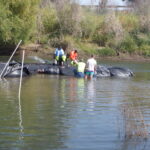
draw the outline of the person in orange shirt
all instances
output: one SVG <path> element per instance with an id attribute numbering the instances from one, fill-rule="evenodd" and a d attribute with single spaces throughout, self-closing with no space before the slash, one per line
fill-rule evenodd
<path id="1" fill-rule="evenodd" d="M 72 50 L 70 54 L 71 64 L 73 64 L 71 65 L 76 64 L 78 55 L 78 51 L 76 50 Z"/>

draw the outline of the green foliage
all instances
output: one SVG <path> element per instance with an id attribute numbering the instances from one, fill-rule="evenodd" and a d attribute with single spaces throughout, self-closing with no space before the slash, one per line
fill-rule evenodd
<path id="1" fill-rule="evenodd" d="M 139 17 L 136 15 L 132 13 L 120 13 L 118 16 L 119 20 L 122 25 L 122 26 L 126 32 L 131 32 L 135 30 L 139 29 L 139 25 L 140 27 L 139 22 Z"/>
<path id="2" fill-rule="evenodd" d="M 80 22 L 81 20 L 80 8 L 77 4 L 69 2 L 64 3 L 62 0 L 60 3 L 60 5 L 56 6 L 57 11 L 57 15 L 59 22 L 61 30 L 61 33 L 65 35 L 67 34 L 69 35 L 76 36 L 74 37 L 80 36 L 81 32 Z"/>
<path id="3" fill-rule="evenodd" d="M 59 21 L 58 21 L 56 9 L 54 9 L 54 7 L 48 5 L 47 7 L 41 10 L 41 12 L 42 20 L 41 20 L 43 24 L 44 29 L 44 33 L 47 34 L 49 34 L 49 37 L 52 37 L 59 36 L 60 32 L 60 28 Z"/>
<path id="4" fill-rule="evenodd" d="M 142 56 L 143 55 L 147 57 L 150 57 L 150 50 L 145 50 L 142 52 Z"/>
<path id="5" fill-rule="evenodd" d="M 10 32 L 12 24 L 11 22 L 10 24 L 10 21 L 8 17 L 12 14 L 11 13 L 7 8 L 7 6 L 5 6 L 1 1 L 0 3 L 0 44 L 1 44 L 6 41 L 10 39 L 11 32 Z"/>
<path id="6" fill-rule="evenodd" d="M 114 35 L 110 33 L 106 33 L 102 31 L 98 31 L 98 30 L 94 33 L 93 38 L 93 42 L 97 43 L 99 46 L 107 46 L 107 45 L 112 38 L 113 40 Z"/>
<path id="7" fill-rule="evenodd" d="M 86 42 L 82 42 L 78 41 L 76 44 L 78 49 L 82 52 L 81 53 L 83 52 L 84 53 L 87 55 L 87 54 L 91 55 L 89 54 L 93 54 L 97 55 L 97 52 L 98 46 L 92 43 Z"/>
<path id="8" fill-rule="evenodd" d="M 99 32 L 98 32 L 96 33 L 95 33 L 93 37 L 93 41 L 99 45 L 100 46 L 105 46 L 107 41 L 107 36 L 106 36 Z"/>
<path id="9" fill-rule="evenodd" d="M 84 16 L 81 21 L 81 25 L 82 37 L 84 39 L 88 39 L 92 38 L 97 27 L 98 26 L 100 25 L 103 20 L 103 17 L 101 16 L 97 16 L 97 15 L 90 12 L 84 11 Z"/>
<path id="10" fill-rule="evenodd" d="M 1 21 L 0 28 L 0 43 L 2 44 L 6 43 L 9 44 L 13 44 L 18 43 L 18 42 L 21 38 L 24 42 L 30 38 L 31 38 L 31 35 L 34 30 L 35 27 L 36 13 L 39 2 L 39 0 L 15 0 L 11 1 L 7 0 L 6 1 L 2 0 L 0 3 L 0 23 Z"/>
<path id="11" fill-rule="evenodd" d="M 140 48 L 140 54 L 141 54 L 147 57 L 150 57 L 150 44 L 148 45 L 142 45 Z"/>
<path id="12" fill-rule="evenodd" d="M 101 56 L 116 56 L 116 51 L 115 50 L 108 47 L 104 48 L 98 50 L 98 54 Z"/>
<path id="13" fill-rule="evenodd" d="M 138 32 L 135 36 L 134 34 L 134 37 L 136 41 L 136 42 L 138 45 L 138 46 L 142 47 L 140 46 L 146 45 L 150 45 L 150 35 Z"/>
<path id="14" fill-rule="evenodd" d="M 119 49 L 120 51 L 125 53 L 126 52 L 130 53 L 130 54 L 135 52 L 138 48 L 138 47 L 134 39 L 132 39 L 134 38 L 130 36 L 126 36 L 124 40 L 123 40 L 119 46 Z"/>

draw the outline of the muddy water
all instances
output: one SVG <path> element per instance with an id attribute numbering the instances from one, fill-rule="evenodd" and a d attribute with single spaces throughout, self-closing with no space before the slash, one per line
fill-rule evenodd
<path id="1" fill-rule="evenodd" d="M 146 141 L 141 138 L 141 142 L 137 141 L 133 139 L 125 140 L 124 124 L 123 123 L 124 118 L 122 114 L 122 106 L 125 104 L 138 106 L 143 115 L 146 124 L 150 124 L 150 66 L 146 63 L 141 63 L 101 62 L 101 64 L 106 65 L 121 66 L 129 68 L 134 71 L 135 75 L 133 78 L 122 79 L 114 78 L 104 78 L 94 79 L 91 81 L 71 77 L 48 75 L 36 75 L 29 77 L 23 79 L 21 99 L 21 103 L 19 105 L 18 96 L 19 79 L 7 79 L 0 82 L 0 149 L 5 150 L 74 150 L 135 150 L 133 149 L 140 150 L 144 149 L 149 150 L 150 143 L 148 137 Z M 147 126 L 147 131 L 149 131 L 149 126 Z"/>

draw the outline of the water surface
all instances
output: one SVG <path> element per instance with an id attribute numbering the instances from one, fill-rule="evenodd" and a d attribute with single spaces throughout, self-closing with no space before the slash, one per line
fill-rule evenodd
<path id="1" fill-rule="evenodd" d="M 129 68 L 134 71 L 135 75 L 133 78 L 120 79 L 118 78 L 102 78 L 94 79 L 91 81 L 71 77 L 51 75 L 34 75 L 23 79 L 22 87 L 21 102 L 19 105 L 18 97 L 19 79 L 13 78 L 14 79 L 9 78 L 0 82 L 0 149 L 5 150 L 74 150 L 135 150 L 143 150 L 141 149 L 149 150 L 150 143 L 148 137 L 147 141 L 141 142 L 133 140 L 125 141 L 123 123 L 122 106 L 126 104 L 133 104 L 138 106 L 144 117 L 145 123 L 149 125 L 150 122 L 150 67 L 148 63 L 132 63 L 128 62 L 124 63 L 119 62 L 110 62 L 101 62 L 102 65 L 122 66 Z M 147 128 L 149 132 L 149 126 Z"/>

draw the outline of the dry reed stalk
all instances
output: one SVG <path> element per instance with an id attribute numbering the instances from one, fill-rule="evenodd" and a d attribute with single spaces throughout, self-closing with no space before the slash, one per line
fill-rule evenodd
<path id="1" fill-rule="evenodd" d="M 124 133 L 125 139 L 138 139 L 136 138 L 147 139 L 149 135 L 149 134 L 146 123 L 145 122 L 143 115 L 139 107 L 132 104 L 127 104 L 123 105 L 123 113 L 124 129 Z"/>

